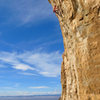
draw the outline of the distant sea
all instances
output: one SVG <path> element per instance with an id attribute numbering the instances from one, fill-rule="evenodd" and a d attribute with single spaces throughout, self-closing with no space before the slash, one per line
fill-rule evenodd
<path id="1" fill-rule="evenodd" d="M 56 95 L 58 96 L 6 96 L 2 97 L 4 96 L 0 97 L 0 100 L 58 100 L 60 96 Z"/>

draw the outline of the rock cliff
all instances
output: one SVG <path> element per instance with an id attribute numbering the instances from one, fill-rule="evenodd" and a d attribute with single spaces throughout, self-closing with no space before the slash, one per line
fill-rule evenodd
<path id="1" fill-rule="evenodd" d="M 100 0 L 48 0 L 51 4 L 54 10 L 56 11 L 54 11 L 59 20 L 62 32 L 63 37 L 64 47 L 63 59 L 61 71 L 61 77 L 62 91 L 61 100 L 100 100 Z"/>

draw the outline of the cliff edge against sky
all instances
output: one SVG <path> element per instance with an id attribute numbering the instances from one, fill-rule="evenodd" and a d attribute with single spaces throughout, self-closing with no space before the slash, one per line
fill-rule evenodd
<path id="1" fill-rule="evenodd" d="M 49 0 L 49 1 L 51 4 L 55 13 L 59 20 L 62 32 L 64 45 L 63 62 L 62 61 L 61 75 L 62 91 L 61 100 L 100 100 L 100 0 Z"/>

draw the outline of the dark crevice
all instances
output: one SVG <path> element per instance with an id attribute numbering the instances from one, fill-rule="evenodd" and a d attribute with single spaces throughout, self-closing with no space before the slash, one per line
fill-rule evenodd
<path id="1" fill-rule="evenodd" d="M 100 6 L 98 9 L 98 15 L 100 12 Z"/>
<path id="2" fill-rule="evenodd" d="M 90 14 L 88 13 L 84 16 L 88 16 Z"/>
<path id="3" fill-rule="evenodd" d="M 70 16 L 70 20 L 71 22 L 74 18 L 75 19 L 78 8 L 78 2 L 75 0 L 71 0 L 74 12 L 73 10 L 73 12 L 71 18 Z"/>
<path id="4" fill-rule="evenodd" d="M 79 21 L 81 21 L 85 18 L 81 17 L 83 18 L 79 19 Z"/>
<path id="5" fill-rule="evenodd" d="M 88 100 L 92 100 L 89 96 L 88 99 Z"/>

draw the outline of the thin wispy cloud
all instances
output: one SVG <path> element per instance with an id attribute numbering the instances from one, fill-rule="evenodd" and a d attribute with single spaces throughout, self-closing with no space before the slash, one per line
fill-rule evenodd
<path id="1" fill-rule="evenodd" d="M 24 72 L 22 72 L 18 74 L 24 75 L 31 76 L 38 76 L 36 74 Z"/>
<path id="2" fill-rule="evenodd" d="M 13 84 L 15 85 L 6 86 L 0 87 L 1 90 L 14 90 L 20 86 L 20 84 L 18 83 Z"/>
<path id="3" fill-rule="evenodd" d="M 60 70 L 60 68 L 61 58 L 62 60 L 61 55 L 59 52 L 47 53 L 43 52 L 45 53 L 41 52 L 35 53 L 29 52 L 25 52 L 27 53 L 24 53 L 20 55 L 19 56 L 20 59 L 24 59 L 22 60 L 32 65 L 35 65 L 33 66 L 37 69 L 36 70 L 38 73 L 48 77 L 54 77 L 59 76 Z"/>
<path id="4" fill-rule="evenodd" d="M 61 55 L 58 51 L 56 52 L 49 53 L 43 52 L 27 52 L 29 51 L 21 53 L 13 52 L 0 52 L 0 62 L 4 64 L 5 66 L 5 64 L 9 64 L 10 67 L 15 69 L 18 70 L 26 71 L 29 70 L 33 70 L 37 72 L 37 73 L 47 77 L 56 77 L 60 75 L 60 71 L 61 59 L 62 61 Z M 32 75 L 34 74 L 26 73 L 22 73 L 25 75 Z"/>
<path id="5" fill-rule="evenodd" d="M 35 69 L 26 64 L 15 64 L 14 66 L 13 64 L 13 68 L 20 70 L 26 71 L 27 70 L 33 70 Z"/>
<path id="6" fill-rule="evenodd" d="M 13 53 L 5 52 L 0 52 L 0 61 L 4 67 L 5 65 L 3 64 L 9 64 L 12 68 L 24 71 L 27 70 L 33 70 L 35 69 L 31 67 L 27 64 L 25 64 L 20 62 L 19 59 L 16 58 L 17 54 L 18 53 L 11 52 Z"/>
<path id="7" fill-rule="evenodd" d="M 28 88 L 35 89 L 41 89 L 50 88 L 46 86 L 39 86 L 37 87 L 30 87 Z"/>
<path id="8" fill-rule="evenodd" d="M 16 0 L 12 1 L 14 0 L 8 0 L 10 1 L 5 0 L 1 0 L 0 3 L 0 7 L 2 7 L 6 9 L 6 11 L 9 10 L 9 12 L 11 15 L 7 17 L 8 22 L 12 22 L 14 21 L 21 24 L 21 25 L 31 23 L 38 22 L 44 19 L 49 19 L 47 18 L 52 19 L 53 19 L 53 14 L 51 6 L 48 2 L 48 0 L 42 0 L 44 1 L 40 0 L 19 0 L 21 1 Z M 6 1 L 6 5 L 5 3 Z"/>
<path id="9" fill-rule="evenodd" d="M 16 88 L 11 87 L 0 87 L 0 89 L 5 90 L 12 90 Z"/>

